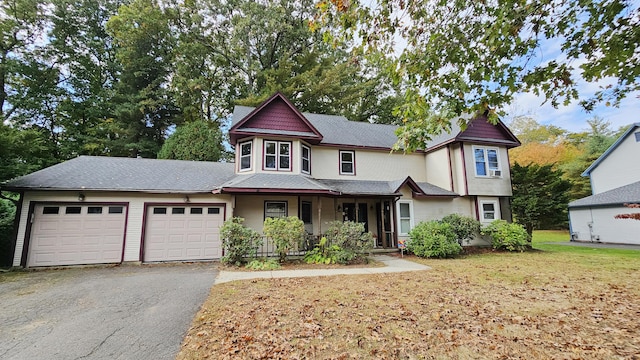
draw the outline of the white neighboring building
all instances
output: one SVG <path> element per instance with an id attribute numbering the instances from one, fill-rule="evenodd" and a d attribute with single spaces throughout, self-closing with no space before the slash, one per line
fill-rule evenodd
<path id="1" fill-rule="evenodd" d="M 640 140 L 640 123 L 635 123 L 581 175 L 590 177 L 593 195 L 569 203 L 569 214 L 571 237 L 572 241 L 579 241 L 630 244 L 640 244 L 640 221 L 629 219 L 616 219 L 614 215 L 630 213 L 640 213 L 640 209 L 624 207 L 624 204 L 635 204 L 640 203 Z"/>

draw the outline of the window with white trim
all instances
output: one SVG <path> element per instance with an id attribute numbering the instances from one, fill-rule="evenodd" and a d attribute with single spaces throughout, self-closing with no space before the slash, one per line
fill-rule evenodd
<path id="1" fill-rule="evenodd" d="M 339 150 L 340 166 L 340 175 L 355 175 L 355 152 L 350 150 Z"/>
<path id="2" fill-rule="evenodd" d="M 491 222 L 499 218 L 498 213 L 498 208 L 497 201 L 480 201 L 480 210 L 481 222 Z"/>
<path id="3" fill-rule="evenodd" d="M 264 150 L 264 170 L 291 170 L 291 160 L 290 162 L 291 154 L 291 142 L 265 141 Z"/>
<path id="4" fill-rule="evenodd" d="M 287 216 L 287 201 L 265 201 L 264 214 L 264 218 L 281 218 Z"/>
<path id="5" fill-rule="evenodd" d="M 398 224 L 399 235 L 408 235 L 409 231 L 413 228 L 414 224 L 413 211 L 413 206 L 412 201 L 408 200 L 401 200 L 397 202 Z"/>
<path id="6" fill-rule="evenodd" d="M 301 148 L 301 172 L 306 174 L 310 174 L 310 167 L 311 151 L 310 147 L 306 146 L 307 145 L 302 145 Z"/>
<path id="7" fill-rule="evenodd" d="M 240 144 L 240 155 L 239 159 L 240 165 L 240 171 L 244 171 L 251 170 L 252 156 L 252 143 L 250 140 L 249 142 L 245 142 Z"/>
<path id="8" fill-rule="evenodd" d="M 499 153 L 497 148 L 474 147 L 474 145 L 473 149 L 475 166 L 475 172 L 476 176 L 485 177 L 483 176 L 502 177 L 499 157 Z"/>

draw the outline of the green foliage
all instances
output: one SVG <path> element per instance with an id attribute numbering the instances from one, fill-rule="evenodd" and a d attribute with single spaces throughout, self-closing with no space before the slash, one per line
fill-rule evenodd
<path id="1" fill-rule="evenodd" d="M 492 247 L 495 249 L 504 249 L 510 251 L 523 251 L 527 249 L 531 238 L 523 226 L 513 223 L 509 223 L 502 219 L 498 220 L 495 220 L 482 229 L 482 234 L 491 236 L 492 242 Z"/>
<path id="2" fill-rule="evenodd" d="M 338 255 L 342 250 L 339 246 L 335 245 L 331 245 L 327 244 L 327 237 L 322 237 L 319 243 L 315 246 L 313 250 L 307 251 L 304 257 L 304 262 L 312 264 L 335 264 L 338 259 Z"/>
<path id="3" fill-rule="evenodd" d="M 264 258 L 259 259 L 254 259 L 249 262 L 244 266 L 248 269 L 261 271 L 264 270 L 276 270 L 281 268 L 280 263 L 276 259 Z"/>
<path id="4" fill-rule="evenodd" d="M 344 222 L 340 221 L 331 221 L 325 234 L 329 244 L 337 246 L 342 250 L 337 255 L 337 263 L 348 263 L 357 259 L 364 258 L 373 248 L 374 242 L 372 233 L 364 231 L 364 224 L 355 222 L 348 221 Z"/>
<path id="5" fill-rule="evenodd" d="M 511 169 L 513 193 L 512 204 L 512 211 L 516 222 L 524 225 L 530 237 L 534 229 L 542 229 L 565 228 L 567 220 L 567 207 L 569 200 L 568 192 L 572 185 L 568 180 L 563 179 L 563 172 L 559 170 L 554 170 L 550 164 L 541 166 L 533 163 L 525 166 L 515 163 Z"/>
<path id="6" fill-rule="evenodd" d="M 456 236 L 456 238 L 461 245 L 463 241 L 469 242 L 474 239 L 475 235 L 480 233 L 481 225 L 479 221 L 473 218 L 454 213 L 446 216 L 440 220 L 441 222 L 449 224 Z"/>
<path id="7" fill-rule="evenodd" d="M 614 133 L 610 128 L 610 123 L 597 117 L 587 121 L 590 128 L 588 132 L 580 134 L 575 134 L 571 137 L 578 143 L 579 155 L 570 161 L 558 167 L 565 173 L 565 179 L 571 181 L 572 186 L 569 192 L 569 200 L 574 200 L 591 195 L 591 185 L 588 177 L 580 176 L 584 171 L 601 155 L 614 143 L 617 138 Z"/>
<path id="8" fill-rule="evenodd" d="M 462 248 L 456 239 L 456 235 L 450 224 L 434 220 L 435 221 L 421 222 L 412 229 L 409 233 L 409 240 L 407 244 L 407 250 L 419 257 L 434 258 L 445 258 L 452 257 L 459 254 L 462 250 Z"/>
<path id="9" fill-rule="evenodd" d="M 165 159 L 191 160 L 200 161 L 218 161 L 223 158 L 225 153 L 224 146 L 222 145 L 223 137 L 222 133 L 216 124 L 203 121 L 195 121 L 177 127 L 175 131 L 165 142 L 158 154 L 158 158 Z"/>
<path id="10" fill-rule="evenodd" d="M 16 207 L 12 201 L 6 199 L 0 198 L 0 267 L 10 267 L 13 259 L 12 245 L 13 239 L 13 222 L 15 217 Z M 12 198 L 14 196 L 6 196 Z"/>
<path id="11" fill-rule="evenodd" d="M 220 236 L 222 240 L 222 246 L 224 253 L 221 262 L 238 266 L 243 263 L 248 259 L 256 256 L 258 247 L 263 243 L 260 234 L 252 229 L 243 226 L 244 219 L 239 217 L 234 217 L 224 222 L 220 230 Z"/>
<path id="12" fill-rule="evenodd" d="M 304 238 L 305 232 L 303 221 L 294 216 L 289 217 L 275 218 L 265 218 L 263 231 L 266 236 L 272 240 L 275 246 L 281 262 L 285 261 L 288 252 L 302 242 Z"/>
<path id="13" fill-rule="evenodd" d="M 498 114 L 493 111 L 513 102 L 517 93 L 531 93 L 541 96 L 554 107 L 580 99 L 584 108 L 589 111 L 598 102 L 615 105 L 622 99 L 640 89 L 640 58 L 635 56 L 634 49 L 640 48 L 639 6 L 634 2 L 569 0 L 536 2 L 508 1 L 476 1 L 468 2 L 380 0 L 375 7 L 358 2 L 328 1 L 320 3 L 319 22 L 338 20 L 342 26 L 338 28 L 328 26 L 327 37 L 334 41 L 357 39 L 361 41 L 358 50 L 377 60 L 386 62 L 389 77 L 406 89 L 402 120 L 407 122 L 400 129 L 400 139 L 405 149 L 412 150 L 424 147 L 424 141 L 442 128 L 446 129 L 463 114 L 481 114 L 487 111 L 491 120 L 496 122 Z M 600 88 L 594 95 L 580 88 L 581 81 L 597 83 L 610 77 L 614 79 L 614 83 Z M 558 60 L 548 61 L 539 50 L 550 43 L 557 44 L 562 53 Z M 399 55 L 393 50 L 398 42 L 406 44 Z M 430 118 L 423 115 L 425 108 L 440 116 Z"/>

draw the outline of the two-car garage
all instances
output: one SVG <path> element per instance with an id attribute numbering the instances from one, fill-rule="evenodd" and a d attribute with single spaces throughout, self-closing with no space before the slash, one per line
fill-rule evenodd
<path id="1" fill-rule="evenodd" d="M 26 245 L 26 267 L 123 263 L 126 242 L 140 242 L 140 255 L 138 261 L 148 262 L 209 260 L 221 258 L 222 254 L 219 230 L 224 221 L 225 211 L 225 204 L 144 204 L 144 215 L 130 218 L 129 203 L 35 203 L 31 208 L 31 228 Z M 130 234 L 127 239 L 127 227 L 137 221 L 142 230 L 136 238 Z"/>

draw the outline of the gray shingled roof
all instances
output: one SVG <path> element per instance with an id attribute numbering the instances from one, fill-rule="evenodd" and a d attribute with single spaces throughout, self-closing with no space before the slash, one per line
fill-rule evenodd
<path id="1" fill-rule="evenodd" d="M 456 193 L 439 187 L 435 185 L 425 182 L 418 182 L 417 184 L 422 190 L 425 195 L 432 196 L 458 196 L 460 195 Z"/>
<path id="2" fill-rule="evenodd" d="M 256 174 L 241 174 L 219 186 L 218 189 L 232 188 L 253 189 L 286 190 L 309 190 L 316 191 L 333 192 L 333 189 L 321 183 L 315 179 L 303 175 L 255 173 Z"/>
<path id="3" fill-rule="evenodd" d="M 190 193 L 201 192 L 209 192 L 216 187 L 234 177 L 234 163 L 228 163 L 130 158 L 82 156 L 76 158 L 12 180 L 3 185 L 4 189 L 61 190 L 100 190 Z"/>
<path id="4" fill-rule="evenodd" d="M 363 122 L 350 121 L 343 116 L 327 115 L 308 113 L 303 113 L 306 119 L 322 134 L 323 138 L 321 144 L 331 144 L 364 147 L 376 147 L 389 149 L 396 143 L 397 138 L 394 132 L 397 126 L 381 124 L 374 124 Z M 235 106 L 232 118 L 232 126 L 248 115 L 255 108 L 243 106 Z"/>
<path id="5" fill-rule="evenodd" d="M 621 205 L 627 203 L 640 203 L 640 181 L 627 185 L 601 193 L 590 196 L 570 202 L 568 206 L 571 208 L 578 207 L 603 206 L 610 205 Z"/>
<path id="6" fill-rule="evenodd" d="M 343 194 L 352 195 L 396 195 L 395 190 L 389 186 L 389 182 L 385 181 L 350 180 L 320 179 L 318 181 L 330 187 Z"/>

